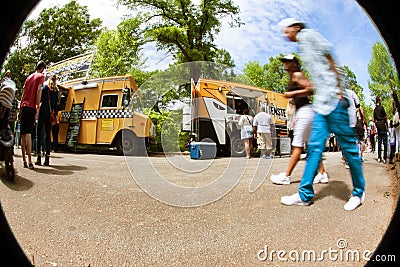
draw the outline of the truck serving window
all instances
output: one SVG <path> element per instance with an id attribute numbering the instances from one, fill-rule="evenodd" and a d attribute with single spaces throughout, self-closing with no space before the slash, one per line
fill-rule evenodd
<path id="1" fill-rule="evenodd" d="M 116 94 L 112 94 L 114 95 L 103 95 L 102 99 L 101 108 L 118 108 L 118 95 Z"/>

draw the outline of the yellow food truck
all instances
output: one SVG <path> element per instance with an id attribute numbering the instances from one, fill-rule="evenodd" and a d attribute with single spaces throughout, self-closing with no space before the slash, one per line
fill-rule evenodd
<path id="1" fill-rule="evenodd" d="M 81 78 L 64 82 L 60 84 L 61 91 L 59 116 L 60 118 L 59 143 L 68 146 L 79 144 L 80 145 L 89 145 L 104 146 L 115 148 L 120 154 L 131 155 L 136 155 L 143 154 L 146 144 L 150 143 L 154 140 L 155 134 L 154 126 L 149 118 L 141 112 L 140 103 L 140 93 L 133 76 L 129 75 L 119 76 L 96 78 L 89 79 Z"/>
<path id="2" fill-rule="evenodd" d="M 268 112 L 272 117 L 275 123 L 276 135 L 276 147 L 277 153 L 280 153 L 279 148 L 280 137 L 288 135 L 286 124 L 286 111 L 288 100 L 282 94 L 265 89 L 253 86 L 225 81 L 200 78 L 196 84 L 192 80 L 191 89 L 191 106 L 183 110 L 183 131 L 188 131 L 191 135 L 191 140 L 195 142 L 210 141 L 215 142 L 217 146 L 217 151 L 220 155 L 245 156 L 244 144 L 240 137 L 240 127 L 238 127 L 238 120 L 241 113 L 241 107 L 248 106 L 250 110 L 250 115 L 254 116 L 257 112 L 259 106 L 266 107 Z"/>

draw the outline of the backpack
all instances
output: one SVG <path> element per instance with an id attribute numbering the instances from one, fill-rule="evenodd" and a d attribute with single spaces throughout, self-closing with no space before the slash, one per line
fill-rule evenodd
<path id="1" fill-rule="evenodd" d="M 358 110 L 357 112 L 357 119 L 355 129 L 356 127 L 356 133 L 359 138 L 363 138 L 365 133 L 364 130 L 364 123 L 362 117 L 363 117 L 362 115 Z"/>
<path id="2" fill-rule="evenodd" d="M 365 137 L 364 136 L 364 125 L 362 119 L 358 118 L 357 117 L 356 128 L 356 133 L 359 138 Z"/>

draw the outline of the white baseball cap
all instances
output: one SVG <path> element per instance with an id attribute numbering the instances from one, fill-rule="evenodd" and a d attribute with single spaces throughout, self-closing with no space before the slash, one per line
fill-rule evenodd
<path id="1" fill-rule="evenodd" d="M 301 26 L 303 28 L 305 27 L 305 23 L 303 21 L 293 18 L 287 18 L 280 21 L 278 25 L 283 29 L 294 25 L 297 24 Z"/>
<path id="2" fill-rule="evenodd" d="M 292 61 L 296 59 L 295 56 L 296 55 L 290 54 L 283 56 L 280 60 L 283 62 L 288 61 Z"/>

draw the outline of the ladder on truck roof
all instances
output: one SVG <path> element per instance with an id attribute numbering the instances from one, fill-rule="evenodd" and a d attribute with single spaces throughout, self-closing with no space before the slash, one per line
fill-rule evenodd
<path id="1" fill-rule="evenodd" d="M 83 54 L 72 57 L 55 63 L 50 65 L 45 72 L 46 78 L 56 73 L 58 82 L 65 82 L 65 81 L 77 78 L 88 77 L 89 72 L 91 69 L 91 64 L 94 56 L 94 52 L 89 52 Z"/>

